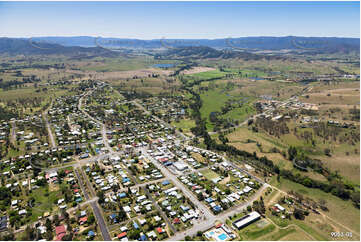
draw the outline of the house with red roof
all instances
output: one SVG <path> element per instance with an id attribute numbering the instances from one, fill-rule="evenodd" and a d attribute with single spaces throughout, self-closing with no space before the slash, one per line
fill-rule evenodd
<path id="1" fill-rule="evenodd" d="M 79 220 L 79 224 L 82 225 L 87 222 L 87 218 L 88 219 L 86 215 L 85 217 L 81 217 Z"/>
<path id="2" fill-rule="evenodd" d="M 168 158 L 166 157 L 161 157 L 163 158 L 159 158 L 158 160 L 163 163 L 167 162 L 168 160 Z"/>
<path id="3" fill-rule="evenodd" d="M 119 239 L 126 237 L 127 233 L 128 232 L 123 232 L 119 234 L 118 234 L 117 238 L 118 236 L 118 240 Z"/>
<path id="4" fill-rule="evenodd" d="M 56 239 L 57 241 L 61 241 L 63 236 L 67 235 L 66 234 L 66 230 L 64 225 L 60 225 L 55 228 L 56 235 Z"/>
<path id="5" fill-rule="evenodd" d="M 156 228 L 156 229 L 159 234 L 164 233 L 164 230 L 160 227 Z"/>

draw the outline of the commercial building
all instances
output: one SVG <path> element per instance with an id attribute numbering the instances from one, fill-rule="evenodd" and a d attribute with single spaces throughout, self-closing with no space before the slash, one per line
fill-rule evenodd
<path id="1" fill-rule="evenodd" d="M 234 227 L 238 229 L 238 230 L 256 221 L 261 217 L 259 213 L 254 211 L 237 220 L 232 223 Z"/>

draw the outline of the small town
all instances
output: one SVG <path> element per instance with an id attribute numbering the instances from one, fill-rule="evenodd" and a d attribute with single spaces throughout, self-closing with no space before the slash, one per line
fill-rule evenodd
<path id="1" fill-rule="evenodd" d="M 0 241 L 360 241 L 360 1 L 333 2 L 291 1 L 272 2 L 250 1 L 87 1 L 75 2 L 50 0 L 36 2 L 0 1 L 0 58 Z"/>

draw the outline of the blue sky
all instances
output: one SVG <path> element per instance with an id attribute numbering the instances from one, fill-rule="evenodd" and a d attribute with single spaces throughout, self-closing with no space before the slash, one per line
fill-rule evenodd
<path id="1" fill-rule="evenodd" d="M 14 37 L 57 36 L 94 36 L 147 39 L 172 38 L 213 38 L 259 36 L 285 36 L 292 35 L 296 36 L 347 37 L 360 37 L 360 2 L 354 2 L 0 2 L 0 36 Z"/>

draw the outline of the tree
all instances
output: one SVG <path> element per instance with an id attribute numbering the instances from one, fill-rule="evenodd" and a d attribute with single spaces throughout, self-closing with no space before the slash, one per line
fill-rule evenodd
<path id="1" fill-rule="evenodd" d="M 46 226 L 47 231 L 52 231 L 52 223 L 50 219 L 48 218 L 47 217 L 45 224 L 45 228 Z"/>
<path id="2" fill-rule="evenodd" d="M 197 196 L 197 197 L 199 201 L 203 201 L 204 199 L 204 197 L 202 193 L 198 193 Z"/>
<path id="3" fill-rule="evenodd" d="M 360 208 L 360 193 L 358 192 L 353 192 L 351 195 L 351 199 L 356 207 L 359 208 Z"/>
<path id="4" fill-rule="evenodd" d="M 191 241 L 193 239 L 188 235 L 186 236 L 185 237 L 185 241 Z"/>
<path id="5" fill-rule="evenodd" d="M 294 216 L 296 219 L 303 220 L 305 218 L 304 213 L 304 211 L 300 209 L 296 208 L 295 208 L 294 212 Z"/>
<path id="6" fill-rule="evenodd" d="M 297 149 L 295 147 L 291 146 L 290 146 L 288 150 L 289 160 L 293 160 L 297 155 Z"/>
<path id="7" fill-rule="evenodd" d="M 93 213 L 91 213 L 88 218 L 87 222 L 90 226 L 91 225 L 95 222 L 95 218 L 93 214 Z"/>
<path id="8" fill-rule="evenodd" d="M 129 239 L 133 240 L 137 240 L 140 236 L 140 230 L 138 229 L 133 229 L 129 231 L 128 231 L 127 235 L 129 238 Z"/>
<path id="9" fill-rule="evenodd" d="M 327 211 L 328 210 L 327 205 L 327 201 L 321 198 L 319 199 L 319 203 L 318 203 L 321 209 L 325 211 Z"/>
<path id="10" fill-rule="evenodd" d="M 103 191 L 98 191 L 97 193 L 98 199 L 99 197 L 98 201 L 100 204 L 104 203 L 105 200 L 104 193 Z"/>

